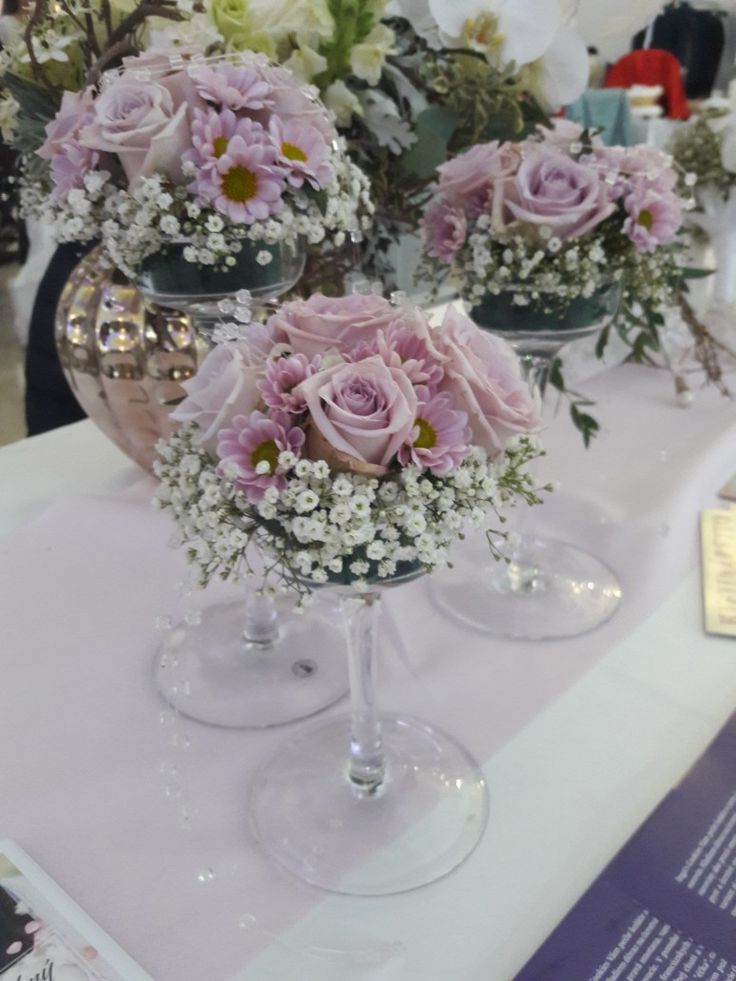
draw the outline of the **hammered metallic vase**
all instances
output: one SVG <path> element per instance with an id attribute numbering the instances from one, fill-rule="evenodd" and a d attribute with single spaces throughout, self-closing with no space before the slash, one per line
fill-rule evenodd
<path id="1" fill-rule="evenodd" d="M 168 418 L 173 405 L 185 395 L 180 383 L 193 376 L 206 353 L 207 344 L 197 337 L 188 317 L 171 310 L 146 306 L 139 291 L 118 272 L 102 266 L 97 248 L 83 258 L 71 275 L 61 295 L 56 316 L 56 343 L 62 367 L 75 396 L 89 417 L 128 456 L 149 472 L 156 457 L 155 444 L 160 438 L 169 436 L 177 425 Z"/>

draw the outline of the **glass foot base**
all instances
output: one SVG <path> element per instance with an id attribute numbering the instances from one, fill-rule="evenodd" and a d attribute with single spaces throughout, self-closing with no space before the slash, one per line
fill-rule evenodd
<path id="1" fill-rule="evenodd" d="M 198 624 L 177 623 L 170 631 L 155 658 L 155 679 L 158 690 L 166 701 L 184 715 L 202 722 L 227 727 L 267 727 L 305 718 L 336 702 L 348 691 L 348 676 L 344 653 L 345 639 L 340 620 L 311 609 L 303 614 L 281 613 L 278 620 L 278 639 L 266 647 L 247 643 L 243 637 L 244 609 L 242 600 L 216 604 L 203 610 Z"/>
<path id="2" fill-rule="evenodd" d="M 430 580 L 430 589 L 434 603 L 442 612 L 460 624 L 498 637 L 535 640 L 570 637 L 587 633 L 607 621 L 617 609 L 622 595 L 620 584 L 612 572 L 597 558 L 569 544 L 545 539 L 537 539 L 522 544 L 517 553 L 517 561 L 508 564 L 494 561 L 483 544 L 475 551 L 461 553 L 453 558 L 454 567 L 434 574 Z"/>
<path id="3" fill-rule="evenodd" d="M 357 895 L 386 895 L 412 890 L 448 874 L 468 857 L 482 836 L 488 817 L 488 795 L 483 775 L 471 756 L 449 736 L 411 717 L 380 716 L 386 755 L 386 780 L 374 796 L 361 796 L 347 778 L 351 722 L 347 716 L 316 722 L 292 736 L 260 771 L 253 785 L 250 808 L 251 827 L 258 842 L 273 859 L 304 881 L 334 892 Z"/>

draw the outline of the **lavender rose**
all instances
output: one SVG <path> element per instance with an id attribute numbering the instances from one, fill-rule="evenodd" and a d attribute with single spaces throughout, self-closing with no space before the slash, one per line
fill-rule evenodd
<path id="1" fill-rule="evenodd" d="M 117 154 L 131 187 L 140 177 L 151 175 L 158 170 L 175 181 L 182 182 L 181 158 L 185 150 L 192 146 L 186 101 L 177 105 L 170 91 L 164 85 L 150 81 L 132 81 L 124 76 L 104 90 L 94 104 L 94 117 L 91 123 L 83 128 L 80 135 L 80 143 L 92 149 Z"/>
<path id="2" fill-rule="evenodd" d="M 46 127 L 46 139 L 37 152 L 39 156 L 51 163 L 51 175 L 54 186 L 51 197 L 57 198 L 64 197 L 73 189 L 84 187 L 84 176 L 98 164 L 98 153 L 79 143 L 79 132 L 94 119 L 94 104 L 92 91 L 88 89 L 80 93 L 64 92 L 61 105 L 55 117 Z"/>
<path id="3" fill-rule="evenodd" d="M 93 120 L 93 106 L 94 102 L 92 90 L 88 89 L 80 93 L 66 91 L 63 93 L 61 105 L 54 118 L 46 127 L 46 140 L 37 151 L 38 155 L 46 160 L 50 160 L 57 154 L 61 152 L 64 145 L 70 142 L 76 143 L 76 138 L 81 127 Z"/>
<path id="4" fill-rule="evenodd" d="M 215 346 L 207 356 L 195 376 L 182 384 L 188 395 L 171 414 L 171 418 L 182 423 L 196 423 L 199 428 L 199 441 L 206 451 L 212 454 L 216 451 L 218 433 L 231 424 L 236 416 L 250 414 L 259 403 L 260 393 L 257 385 L 259 373 L 254 361 L 252 349 L 245 341 Z"/>
<path id="5" fill-rule="evenodd" d="M 435 343 L 438 349 L 448 359 L 444 366 L 445 377 L 439 389 L 449 392 L 456 407 L 467 412 L 474 443 L 484 448 L 492 457 L 503 451 L 507 437 L 517 433 L 535 432 L 541 424 L 535 403 L 521 374 L 518 359 L 510 346 L 500 338 L 481 330 L 471 320 L 450 306 L 436 336 Z"/>
<path id="6" fill-rule="evenodd" d="M 462 208 L 469 220 L 475 219 L 485 210 L 496 183 L 512 176 L 519 168 L 520 157 L 510 144 L 500 144 L 497 140 L 489 143 L 475 145 L 469 150 L 438 168 L 440 195 L 449 205 Z"/>
<path id="7" fill-rule="evenodd" d="M 57 199 L 65 197 L 74 189 L 83 188 L 85 175 L 94 169 L 98 163 L 99 155 L 94 151 L 81 145 L 74 139 L 62 145 L 60 151 L 54 154 L 51 160 L 50 170 L 53 183 L 52 198 Z"/>
<path id="8" fill-rule="evenodd" d="M 356 294 L 344 297 L 333 298 L 317 293 L 305 301 L 296 301 L 284 304 L 279 312 L 271 317 L 268 323 L 279 340 L 289 344 L 294 353 L 304 354 L 309 359 L 332 350 L 344 354 L 364 341 L 372 340 L 378 330 L 386 327 L 399 317 L 399 312 L 387 301 L 379 296 Z"/>
<path id="9" fill-rule="evenodd" d="M 612 213 L 615 206 L 609 199 L 605 182 L 596 169 L 576 162 L 561 153 L 541 148 L 523 160 L 515 179 L 504 182 L 502 191 L 497 190 L 493 203 L 494 220 L 501 223 L 509 218 L 533 226 L 545 226 L 561 240 L 580 237 L 593 229 Z"/>
<path id="10" fill-rule="evenodd" d="M 298 390 L 305 402 L 310 416 L 306 455 L 313 459 L 325 459 L 334 470 L 347 470 L 379 476 L 385 473 L 390 462 L 412 433 L 416 417 L 417 397 L 413 386 L 402 369 L 388 367 L 380 357 L 376 356 L 356 363 L 340 363 L 319 372 L 302 382 Z"/>

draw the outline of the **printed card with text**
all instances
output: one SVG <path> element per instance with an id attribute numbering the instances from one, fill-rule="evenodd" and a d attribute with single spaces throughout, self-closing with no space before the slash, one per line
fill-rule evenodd
<path id="1" fill-rule="evenodd" d="M 14 842 L 0 841 L 0 981 L 151 981 L 150 977 L 52 880 Z"/>
<path id="2" fill-rule="evenodd" d="M 735 713 L 684 778 L 666 797 L 610 863 L 513 981 L 736 981 L 736 717 Z"/>

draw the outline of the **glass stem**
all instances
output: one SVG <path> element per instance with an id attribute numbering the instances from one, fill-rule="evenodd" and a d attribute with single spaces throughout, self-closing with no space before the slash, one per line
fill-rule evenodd
<path id="1" fill-rule="evenodd" d="M 246 589 L 245 606 L 245 620 L 243 632 L 243 637 L 247 649 L 257 649 L 264 652 L 273 648 L 278 638 L 278 615 L 273 598 L 249 587 Z"/>
<path id="2" fill-rule="evenodd" d="M 543 405 L 553 359 L 547 354 L 527 352 L 519 355 L 523 376 L 529 387 L 533 397 L 538 398 Z"/>
<path id="3" fill-rule="evenodd" d="M 377 638 L 380 605 L 380 592 L 373 590 L 343 600 L 343 606 L 346 617 L 351 708 L 351 735 L 348 777 L 356 793 L 362 797 L 376 796 L 384 782 L 386 770 L 381 728 L 376 705 Z"/>
<path id="4" fill-rule="evenodd" d="M 506 584 L 511 593 L 534 593 L 543 588 L 543 577 L 534 564 L 529 561 L 529 546 L 534 542 L 537 522 L 537 508 L 520 505 L 513 510 L 513 530 L 518 538 L 518 544 L 511 552 L 510 561 L 506 569 Z M 520 353 L 520 361 L 523 375 L 534 398 L 539 400 L 540 408 L 544 409 L 544 399 L 553 360 L 547 353 Z M 534 461 L 528 469 L 534 474 L 538 466 L 538 461 Z"/>

